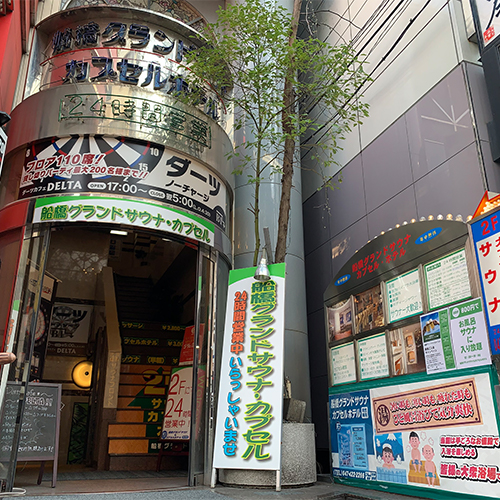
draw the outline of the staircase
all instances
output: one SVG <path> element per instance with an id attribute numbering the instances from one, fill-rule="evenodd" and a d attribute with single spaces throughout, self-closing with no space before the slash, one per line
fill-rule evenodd
<path id="1" fill-rule="evenodd" d="M 159 297 L 154 297 L 153 284 L 150 279 L 127 277 L 115 275 L 115 286 L 122 345 L 122 357 L 116 422 L 108 425 L 108 449 L 110 470 L 155 470 L 169 381 L 172 368 L 178 365 L 184 332 L 184 327 L 173 325 L 163 322 L 164 312 L 156 306 Z M 186 469 L 186 458 L 169 457 L 168 464 L 164 462 L 170 469 Z"/>

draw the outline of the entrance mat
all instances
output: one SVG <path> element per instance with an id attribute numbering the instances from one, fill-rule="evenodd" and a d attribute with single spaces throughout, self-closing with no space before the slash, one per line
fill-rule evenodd
<path id="1" fill-rule="evenodd" d="M 187 471 L 171 471 L 165 470 L 160 472 L 150 471 L 91 471 L 69 472 L 63 472 L 57 474 L 57 481 L 97 480 L 118 479 L 137 479 L 158 478 L 187 477 Z M 43 477 L 43 481 L 49 481 L 53 478 L 51 473 L 45 473 Z"/>

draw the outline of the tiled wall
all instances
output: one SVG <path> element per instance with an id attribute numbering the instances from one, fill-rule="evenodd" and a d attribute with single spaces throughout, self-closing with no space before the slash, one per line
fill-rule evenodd
<path id="1" fill-rule="evenodd" d="M 307 302 L 312 396 L 312 411 L 318 437 L 317 448 L 328 448 L 327 408 L 327 361 L 323 293 L 343 264 L 369 240 L 399 223 L 433 215 L 461 214 L 464 219 L 475 210 L 486 188 L 500 193 L 500 166 L 491 161 L 486 125 L 490 118 L 481 67 L 464 62 L 458 66 L 342 169 L 339 175 L 342 181 L 336 190 L 318 190 L 303 203 L 305 238 Z"/>

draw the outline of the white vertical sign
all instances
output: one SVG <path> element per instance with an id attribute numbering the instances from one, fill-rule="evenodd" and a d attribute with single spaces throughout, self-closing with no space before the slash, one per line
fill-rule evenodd
<path id="1" fill-rule="evenodd" d="M 283 385 L 285 264 L 269 265 L 271 280 L 262 283 L 254 279 L 255 267 L 230 271 L 221 369 L 213 468 L 281 470 L 281 444 Z"/>

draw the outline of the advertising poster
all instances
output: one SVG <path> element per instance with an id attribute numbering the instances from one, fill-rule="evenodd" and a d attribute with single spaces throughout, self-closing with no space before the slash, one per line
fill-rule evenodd
<path id="1" fill-rule="evenodd" d="M 327 308 L 328 319 L 329 337 L 330 342 L 346 338 L 352 335 L 352 313 L 351 300 L 347 299 Z"/>
<path id="2" fill-rule="evenodd" d="M 93 305 L 85 304 L 56 303 L 53 308 L 48 341 L 48 354 L 53 354 L 65 356 L 85 356 L 92 318 Z"/>
<path id="3" fill-rule="evenodd" d="M 281 445 L 283 386 L 285 264 L 269 265 L 271 279 L 265 282 L 255 281 L 254 276 L 256 268 L 237 269 L 230 272 L 221 367 L 213 463 L 213 468 L 275 470 L 281 470 Z"/>
<path id="4" fill-rule="evenodd" d="M 491 352 L 494 355 L 500 353 L 500 254 L 497 250 L 497 242 L 500 235 L 500 215 L 497 209 L 486 217 L 474 222 L 470 225 L 478 266 L 480 280 L 482 289 L 489 335 Z"/>
<path id="5" fill-rule="evenodd" d="M 380 285 L 373 288 L 354 296 L 356 323 L 356 332 L 361 333 L 384 325 L 383 304 Z"/>
<path id="6" fill-rule="evenodd" d="M 163 422 L 161 438 L 164 440 L 189 440 L 190 436 L 191 414 L 192 383 L 193 371 L 192 366 L 181 368 L 173 368 L 169 383 L 168 393 Z"/>
<path id="7" fill-rule="evenodd" d="M 389 367 L 386 342 L 385 333 L 383 333 L 361 340 L 357 342 L 359 359 L 360 373 L 361 380 L 367 380 L 389 376 Z"/>
<path id="8" fill-rule="evenodd" d="M 484 317 L 481 299 L 478 298 L 467 302 L 462 303 L 450 308 L 450 323 L 451 333 L 457 368 L 463 368 L 490 364 L 491 360 L 487 330 Z"/>
<path id="9" fill-rule="evenodd" d="M 126 197 L 144 198 L 174 206 L 209 220 L 223 230 L 226 229 L 228 195 L 225 185 L 221 178 L 199 162 L 180 156 L 161 145 L 133 139 L 120 137 L 113 138 L 109 137 L 85 135 L 51 139 L 34 143 L 27 150 L 25 164 L 22 172 L 19 195 L 20 199 L 38 196 L 85 193 L 111 194 Z"/>
<path id="10" fill-rule="evenodd" d="M 375 481 L 386 484 L 393 483 L 399 493 L 405 493 L 403 484 L 450 493 L 465 493 L 487 497 L 498 498 L 500 475 L 498 460 L 500 444 L 496 405 L 492 392 L 492 373 L 489 368 L 477 368 L 465 375 L 429 380 L 425 380 L 423 376 L 416 375 L 413 382 L 404 384 L 380 386 L 347 393 L 336 393 L 331 388 L 329 398 L 332 465 L 333 476 L 337 478 Z"/>
<path id="11" fill-rule="evenodd" d="M 426 279 L 427 293 L 429 309 L 437 309 L 447 305 L 471 297 L 471 292 L 466 259 L 465 250 L 461 250 L 443 258 L 430 263 L 424 266 L 424 271 Z"/>
<path id="12" fill-rule="evenodd" d="M 331 354 L 333 385 L 337 385 L 356 381 L 355 347 L 354 342 L 350 342 L 341 346 L 331 348 Z"/>
<path id="13" fill-rule="evenodd" d="M 449 315 L 448 308 L 435 312 L 420 316 L 421 328 L 423 340 L 426 369 L 428 374 L 437 373 L 456 368 L 453 352 L 453 348 L 450 334 Z"/>
<path id="14" fill-rule="evenodd" d="M 418 269 L 407 273 L 386 282 L 387 300 L 388 307 L 389 323 L 397 321 L 423 312 L 420 283 Z"/>

